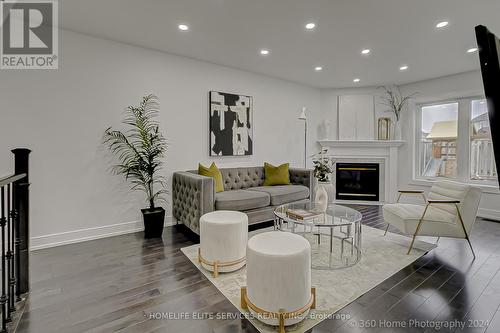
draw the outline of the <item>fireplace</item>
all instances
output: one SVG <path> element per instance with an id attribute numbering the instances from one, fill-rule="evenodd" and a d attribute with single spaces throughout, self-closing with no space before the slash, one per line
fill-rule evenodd
<path id="1" fill-rule="evenodd" d="M 341 200 L 379 201 L 379 164 L 373 163 L 336 163 L 336 199 Z"/>

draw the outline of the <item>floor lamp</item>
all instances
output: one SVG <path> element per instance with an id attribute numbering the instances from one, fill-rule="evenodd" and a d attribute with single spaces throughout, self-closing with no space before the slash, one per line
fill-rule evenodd
<path id="1" fill-rule="evenodd" d="M 300 116 L 299 115 L 298 119 L 304 121 L 304 168 L 308 167 L 307 166 L 307 157 L 306 159 L 307 153 L 307 122 L 306 111 L 306 107 L 303 107 Z"/>

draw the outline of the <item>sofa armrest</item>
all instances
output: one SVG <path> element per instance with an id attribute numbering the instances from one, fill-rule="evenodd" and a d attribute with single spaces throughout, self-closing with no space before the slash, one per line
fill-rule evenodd
<path id="1" fill-rule="evenodd" d="M 309 188 L 310 192 L 310 197 L 311 199 L 314 195 L 315 181 L 314 174 L 312 169 L 298 168 L 290 168 L 289 170 L 290 176 L 290 180 L 292 184 L 301 185 L 303 185 Z"/>
<path id="2" fill-rule="evenodd" d="M 174 218 L 184 224 L 197 234 L 199 234 L 199 219 L 204 214 L 214 210 L 215 196 L 214 178 L 203 176 L 194 173 L 186 172 L 174 172 L 172 182 L 172 211 Z"/>

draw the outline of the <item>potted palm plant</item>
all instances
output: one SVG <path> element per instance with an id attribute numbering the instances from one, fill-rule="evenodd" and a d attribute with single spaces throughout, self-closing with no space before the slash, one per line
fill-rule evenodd
<path id="1" fill-rule="evenodd" d="M 145 193 L 149 208 L 141 209 L 144 221 L 145 238 L 152 238 L 161 237 L 164 225 L 165 211 L 162 207 L 156 206 L 156 202 L 164 200 L 163 196 L 166 192 L 164 178 L 159 173 L 163 165 L 163 161 L 167 148 L 166 140 L 160 132 L 158 123 L 155 119 L 159 112 L 159 105 L 157 97 L 153 95 L 144 96 L 139 106 L 130 106 L 126 108 L 123 123 L 128 129 L 124 131 L 114 130 L 110 127 L 105 130 L 104 137 L 104 143 L 120 162 L 112 167 L 113 173 L 125 176 L 125 179 L 131 183 L 131 189 L 141 191 Z"/>

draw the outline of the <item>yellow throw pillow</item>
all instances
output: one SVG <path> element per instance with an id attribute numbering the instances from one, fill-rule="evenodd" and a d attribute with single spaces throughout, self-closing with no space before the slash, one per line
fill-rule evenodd
<path id="1" fill-rule="evenodd" d="M 265 178 L 263 185 L 265 186 L 282 185 L 290 185 L 289 164 L 290 163 L 286 163 L 276 167 L 266 162 L 264 164 Z"/>
<path id="2" fill-rule="evenodd" d="M 224 187 L 221 173 L 217 167 L 214 162 L 213 162 L 209 168 L 206 167 L 200 164 L 199 163 L 198 170 L 198 174 L 203 176 L 212 177 L 214 180 L 215 185 L 215 189 L 216 193 L 224 191 Z"/>

